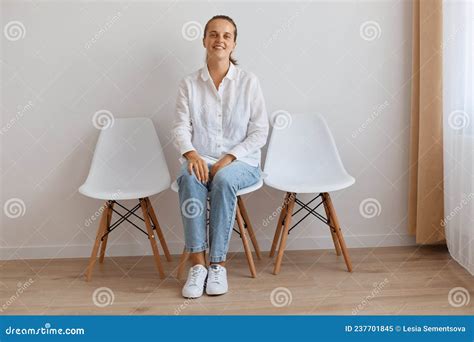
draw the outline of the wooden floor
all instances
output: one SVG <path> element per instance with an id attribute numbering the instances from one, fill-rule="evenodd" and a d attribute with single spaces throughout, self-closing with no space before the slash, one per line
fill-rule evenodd
<path id="1" fill-rule="evenodd" d="M 164 261 L 167 278 L 163 280 L 159 279 L 151 257 L 106 257 L 104 264 L 97 264 L 91 283 L 85 282 L 83 276 L 88 259 L 21 260 L 2 262 L 0 269 L 0 314 L 88 315 L 92 314 L 145 315 L 187 315 L 204 314 L 208 315 L 255 314 L 344 314 L 348 315 L 389 314 L 474 314 L 474 278 L 450 257 L 445 247 L 391 247 L 371 249 L 351 249 L 350 253 L 354 264 L 354 273 L 348 273 L 342 257 L 336 257 L 334 250 L 300 251 L 289 251 L 285 253 L 281 273 L 277 276 L 271 274 L 273 262 L 265 251 L 263 260 L 256 260 L 258 278 L 250 278 L 245 257 L 242 253 L 230 254 L 228 263 L 229 293 L 216 297 L 204 296 L 195 300 L 185 300 L 180 294 L 184 280 L 177 280 L 174 275 L 180 258 L 175 255 L 172 263 Z M 470 302 L 460 307 L 451 306 L 448 297 L 449 290 L 457 287 L 465 288 L 470 294 Z M 25 289 L 19 294 L 19 286 Z"/>

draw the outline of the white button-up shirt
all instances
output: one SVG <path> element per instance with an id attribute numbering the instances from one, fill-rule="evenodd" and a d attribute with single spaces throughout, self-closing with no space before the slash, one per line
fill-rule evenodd
<path id="1" fill-rule="evenodd" d="M 176 115 L 173 127 L 174 142 L 181 155 L 194 149 L 209 163 L 213 164 L 225 154 L 232 154 L 237 159 L 254 166 L 259 166 L 261 161 L 261 149 L 266 143 L 269 127 L 269 122 L 263 97 L 259 82 L 256 76 L 237 67 L 230 63 L 229 69 L 217 90 L 209 73 L 207 65 L 186 77 L 180 82 L 176 108 Z"/>

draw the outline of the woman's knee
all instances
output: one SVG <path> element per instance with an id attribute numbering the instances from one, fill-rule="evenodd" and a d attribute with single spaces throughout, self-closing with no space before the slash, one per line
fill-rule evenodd
<path id="1" fill-rule="evenodd" d="M 181 166 L 179 175 L 177 179 L 178 184 L 185 183 L 187 183 L 197 181 L 197 179 L 194 174 L 194 172 L 193 172 L 190 174 L 188 170 L 188 161 L 185 161 Z"/>
<path id="2" fill-rule="evenodd" d="M 189 174 L 188 169 L 187 171 L 188 165 L 188 161 L 186 160 L 181 164 L 180 168 L 180 172 L 179 175 Z"/>
<path id="3" fill-rule="evenodd" d="M 233 174 L 224 168 L 220 170 L 214 175 L 212 182 L 212 184 L 213 188 L 217 187 L 218 188 L 230 188 L 234 189 L 236 186 L 236 178 Z"/>

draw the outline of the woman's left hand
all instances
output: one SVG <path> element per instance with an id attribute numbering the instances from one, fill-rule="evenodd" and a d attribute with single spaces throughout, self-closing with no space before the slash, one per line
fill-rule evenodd
<path id="1" fill-rule="evenodd" d="M 222 168 L 233 162 L 236 158 L 232 155 L 231 154 L 227 154 L 223 157 L 213 165 L 212 166 L 210 172 L 210 178 L 212 179 L 217 172 Z"/>

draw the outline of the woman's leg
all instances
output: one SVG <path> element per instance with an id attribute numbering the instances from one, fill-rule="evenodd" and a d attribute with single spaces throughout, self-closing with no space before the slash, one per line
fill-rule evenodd
<path id="1" fill-rule="evenodd" d="M 206 227 L 207 213 L 207 203 L 208 189 L 206 185 L 198 180 L 194 173 L 190 175 L 187 169 L 187 161 L 181 165 L 180 175 L 177 179 L 179 187 L 179 200 L 184 230 L 185 242 L 185 250 L 191 253 L 190 255 L 193 266 L 198 264 L 205 265 L 205 252 L 207 248 L 207 231 Z"/>
<path id="2" fill-rule="evenodd" d="M 211 263 L 217 263 L 223 266 L 225 261 L 232 230 L 235 221 L 237 196 L 236 195 L 238 190 L 245 188 L 254 184 L 260 179 L 261 175 L 260 167 L 254 167 L 244 162 L 237 160 L 218 171 L 210 183 L 209 190 L 210 188 L 210 226 L 209 230 L 210 250 L 209 254 Z"/>

